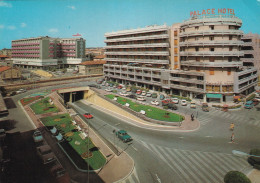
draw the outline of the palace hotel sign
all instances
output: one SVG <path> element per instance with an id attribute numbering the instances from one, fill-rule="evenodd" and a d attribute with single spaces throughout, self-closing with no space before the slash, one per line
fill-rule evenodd
<path id="1" fill-rule="evenodd" d="M 234 10 L 234 9 L 225 8 L 221 8 L 217 9 L 214 8 L 210 9 L 204 9 L 200 11 L 199 10 L 195 11 L 191 11 L 190 14 L 190 16 L 194 16 L 207 15 L 211 15 L 220 14 L 218 15 L 222 14 L 235 15 Z"/>

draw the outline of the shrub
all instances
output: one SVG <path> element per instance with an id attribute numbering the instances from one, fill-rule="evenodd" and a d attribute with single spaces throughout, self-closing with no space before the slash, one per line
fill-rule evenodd
<path id="1" fill-rule="evenodd" d="M 245 99 L 248 101 L 249 101 L 253 99 L 253 97 L 254 99 L 256 95 L 255 94 L 251 94 L 250 96 Z"/>
<path id="2" fill-rule="evenodd" d="M 168 109 L 168 106 L 164 106 L 163 109 Z"/>
<path id="3" fill-rule="evenodd" d="M 224 182 L 227 183 L 251 183 L 250 179 L 244 174 L 238 171 L 231 171 L 227 173 L 224 178 Z"/>

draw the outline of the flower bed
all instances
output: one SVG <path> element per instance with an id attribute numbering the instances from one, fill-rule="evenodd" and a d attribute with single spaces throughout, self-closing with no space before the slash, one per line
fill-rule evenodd
<path id="1" fill-rule="evenodd" d="M 88 138 L 82 139 L 80 136 L 80 131 L 76 130 L 76 126 L 72 124 L 72 120 L 68 114 L 64 114 L 60 115 L 52 116 L 49 117 L 41 118 L 41 120 L 45 126 L 54 126 L 59 130 L 61 134 L 63 134 L 64 138 L 67 139 L 68 144 L 75 150 L 80 157 L 84 157 L 84 161 L 90 165 L 94 170 L 101 168 L 106 163 L 106 159 L 99 150 L 91 151 L 95 146 L 91 140 L 92 139 Z M 87 158 L 86 156 L 86 152 L 92 155 Z M 73 157 L 79 158 L 72 154 L 71 155 Z M 69 156 L 71 152 L 66 152 Z"/>
<path id="2" fill-rule="evenodd" d="M 126 103 L 130 104 L 129 108 L 136 112 L 140 112 L 141 110 L 145 111 L 146 117 L 156 120 L 170 122 L 178 122 L 183 121 L 184 117 L 184 116 L 179 115 L 165 110 L 154 107 L 147 105 L 140 104 L 132 101 L 132 100 L 125 98 L 121 97 L 117 97 L 117 102 L 121 104 L 121 105 L 125 105 Z M 112 100 L 116 96 L 112 94 L 109 95 L 107 95 L 105 96 Z"/>
<path id="3" fill-rule="evenodd" d="M 43 96 L 37 96 L 33 97 L 29 97 L 21 99 L 20 101 L 23 106 L 27 105 L 35 101 L 35 100 L 39 100 L 37 99 L 43 98 Z"/>
<path id="4" fill-rule="evenodd" d="M 49 101 L 50 97 L 47 97 L 35 103 L 30 106 L 32 110 L 33 110 L 35 114 L 41 114 L 53 112 L 59 112 L 59 110 L 54 104 L 50 104 Z"/>

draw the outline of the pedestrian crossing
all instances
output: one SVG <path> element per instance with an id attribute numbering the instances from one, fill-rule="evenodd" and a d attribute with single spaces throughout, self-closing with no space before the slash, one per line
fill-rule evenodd
<path id="1" fill-rule="evenodd" d="M 151 151 L 173 170 L 178 177 L 173 176 L 169 182 L 188 183 L 219 183 L 223 182 L 223 179 L 227 172 L 234 170 L 241 171 L 246 170 L 250 167 L 245 157 L 238 157 L 233 155 L 221 153 L 206 152 L 194 151 L 182 150 L 171 148 L 164 147 L 140 141 L 145 147 Z"/>
<path id="2" fill-rule="evenodd" d="M 210 112 L 206 113 L 201 113 L 198 115 L 198 119 L 202 126 L 207 124 L 208 123 L 212 120 L 212 117 L 219 117 L 228 120 L 229 124 L 231 122 L 245 122 L 249 125 L 260 127 L 260 119 L 253 119 L 247 118 L 249 117 L 245 115 L 241 115 L 228 112 L 224 112 L 220 110 L 211 110 Z"/>
<path id="3" fill-rule="evenodd" d="M 138 177 L 138 175 L 135 168 L 134 169 L 132 173 L 126 180 L 120 181 L 120 183 L 140 183 L 140 181 Z"/>

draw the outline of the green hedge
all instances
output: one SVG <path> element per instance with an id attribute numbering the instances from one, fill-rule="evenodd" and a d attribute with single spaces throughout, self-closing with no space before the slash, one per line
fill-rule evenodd
<path id="1" fill-rule="evenodd" d="M 248 101 L 249 101 L 255 98 L 256 95 L 254 94 L 252 94 L 245 99 Z"/>
<path id="2" fill-rule="evenodd" d="M 236 171 L 231 171 L 227 173 L 224 178 L 224 182 L 227 183 L 251 183 L 250 179 L 244 174 L 242 172 Z"/>
<path id="3" fill-rule="evenodd" d="M 240 108 L 242 106 L 240 105 L 234 105 L 232 106 L 228 106 L 228 109 L 233 109 Z M 218 108 L 222 108 L 224 106 L 220 105 L 212 105 L 212 107 Z"/>

